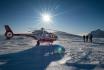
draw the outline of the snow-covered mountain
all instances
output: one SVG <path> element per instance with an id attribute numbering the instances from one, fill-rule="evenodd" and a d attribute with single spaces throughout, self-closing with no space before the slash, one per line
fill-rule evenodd
<path id="1" fill-rule="evenodd" d="M 66 32 L 58 31 L 54 33 L 62 38 L 68 38 L 66 37 L 71 38 L 79 37 L 77 38 L 81 37 L 81 36 L 68 33 Z"/>
<path id="2" fill-rule="evenodd" d="M 104 38 L 104 31 L 100 29 L 96 29 L 98 30 L 91 31 L 91 33 L 94 37 L 99 38 Z"/>

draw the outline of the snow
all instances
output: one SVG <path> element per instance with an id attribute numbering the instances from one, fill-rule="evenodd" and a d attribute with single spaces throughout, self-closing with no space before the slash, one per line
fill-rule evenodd
<path id="1" fill-rule="evenodd" d="M 14 37 L 13 39 L 9 40 L 5 40 L 4 38 L 0 40 L 0 70 L 35 70 L 33 69 L 38 70 L 104 70 L 104 38 L 95 38 L 93 39 L 93 43 L 84 43 L 81 37 L 75 36 L 77 35 L 71 35 L 70 37 L 70 34 L 66 36 L 65 35 L 67 34 L 63 34 L 58 36 L 59 38 L 59 40 L 55 42 L 54 42 L 53 46 L 47 45 L 42 44 L 40 47 L 37 47 L 35 46 L 36 42 L 34 39 L 25 37 Z M 65 51 L 64 55 L 55 55 L 53 51 L 55 48 L 52 47 L 58 47 L 56 46 L 60 46 L 65 48 Z"/>

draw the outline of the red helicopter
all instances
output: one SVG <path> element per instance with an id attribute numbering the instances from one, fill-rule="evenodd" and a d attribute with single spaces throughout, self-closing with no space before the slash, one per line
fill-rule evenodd
<path id="1" fill-rule="evenodd" d="M 37 44 L 39 47 L 40 43 L 47 42 L 53 43 L 53 42 L 57 40 L 58 36 L 56 34 L 52 33 L 50 33 L 44 30 L 46 29 L 42 28 L 39 30 L 34 30 L 30 35 L 29 33 L 25 34 L 18 34 L 13 32 L 9 26 L 10 25 L 5 25 L 5 29 L 6 33 L 5 31 L 5 36 L 8 41 L 10 39 L 14 36 L 22 36 L 31 37 L 36 40 L 37 40 Z"/>

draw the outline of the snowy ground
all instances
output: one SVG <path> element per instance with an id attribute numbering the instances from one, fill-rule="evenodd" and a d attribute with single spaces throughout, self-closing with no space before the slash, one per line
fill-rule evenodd
<path id="1" fill-rule="evenodd" d="M 63 35 L 59 36 L 59 41 L 56 41 L 53 46 L 46 45 L 42 45 L 39 47 L 35 47 L 36 41 L 31 38 L 21 37 L 16 37 L 10 40 L 5 40 L 3 37 L 0 41 L 0 70 L 104 70 L 104 38 L 97 38 L 93 39 L 93 43 L 84 43 L 82 39 L 83 38 L 78 37 L 62 36 Z M 57 46 L 61 47 L 60 46 L 65 48 L 65 55 L 57 55 L 52 52 L 53 49 L 54 51 L 53 47 L 57 47 Z"/>

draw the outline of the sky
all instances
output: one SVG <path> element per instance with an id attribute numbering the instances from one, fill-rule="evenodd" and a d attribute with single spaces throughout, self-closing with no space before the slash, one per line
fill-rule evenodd
<path id="1" fill-rule="evenodd" d="M 34 29 L 38 29 L 42 27 L 46 28 L 47 29 L 57 30 L 66 32 L 74 34 L 82 34 L 87 33 L 93 30 L 100 29 L 104 30 L 104 0 L 0 0 L 0 34 L 3 34 L 5 32 L 4 25 L 10 25 L 10 26 L 14 32 L 21 33 L 30 31 Z M 42 20 L 42 16 L 41 15 L 45 13 L 50 14 L 52 16 L 51 20 L 52 21 L 47 24 Z"/>

